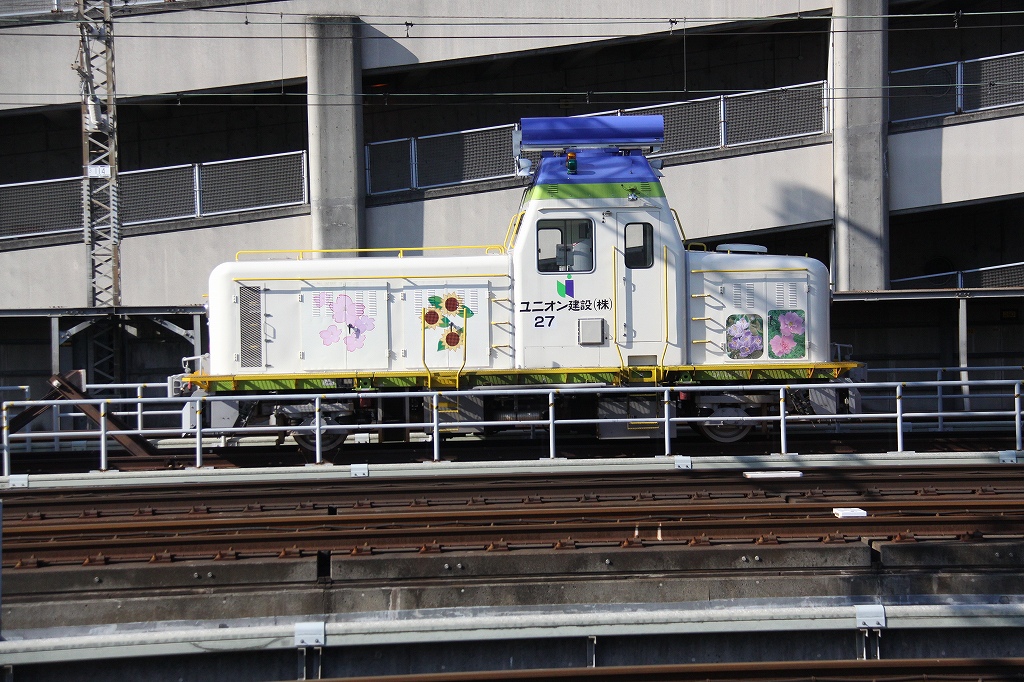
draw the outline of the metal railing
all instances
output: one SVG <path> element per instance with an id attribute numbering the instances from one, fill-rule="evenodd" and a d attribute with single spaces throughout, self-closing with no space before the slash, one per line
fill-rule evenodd
<path id="1" fill-rule="evenodd" d="M 1008 264 L 958 271 L 952 271 L 890 280 L 896 289 L 911 288 L 935 289 L 954 288 L 958 289 L 969 288 L 1024 287 L 1024 261 Z"/>
<path id="2" fill-rule="evenodd" d="M 825 80 L 793 86 L 586 115 L 663 115 L 665 123 L 665 142 L 652 158 L 825 133 L 828 129 L 827 90 Z M 374 195 L 417 189 L 456 185 L 515 176 L 512 139 L 515 125 L 500 126 L 366 144 L 366 180 L 368 193 Z"/>
<path id="3" fill-rule="evenodd" d="M 119 174 L 119 207 L 122 226 L 129 226 L 242 212 L 308 203 L 307 157 L 305 151 L 285 153 L 214 162 L 123 172 Z M 0 185 L 0 240 L 78 232 L 82 232 L 82 178 L 66 178 L 56 180 Z"/>
<path id="4" fill-rule="evenodd" d="M 203 467 L 204 448 L 217 444 L 216 439 L 303 434 L 314 443 L 315 463 L 324 463 L 324 439 L 331 435 L 368 433 L 388 429 L 413 429 L 429 434 L 434 462 L 441 460 L 442 435 L 457 429 L 518 426 L 547 432 L 549 458 L 556 459 L 558 427 L 606 424 L 642 424 L 662 430 L 662 455 L 672 455 L 674 429 L 676 425 L 708 422 L 708 416 L 675 416 L 673 399 L 680 393 L 755 393 L 778 397 L 776 413 L 758 416 L 731 416 L 721 421 L 727 425 L 771 425 L 775 430 L 780 454 L 788 454 L 790 430 L 810 425 L 838 430 L 864 423 L 873 429 L 895 430 L 898 452 L 905 452 L 904 437 L 914 423 L 934 430 L 948 426 L 951 420 L 978 422 L 1013 431 L 1016 451 L 1022 450 L 1022 379 L 998 380 L 890 382 L 849 382 L 793 385 L 680 386 L 643 388 L 615 388 L 603 387 L 507 389 L 486 392 L 490 396 L 531 396 L 547 401 L 547 416 L 510 422 L 506 420 L 452 420 L 449 415 L 441 418 L 441 402 L 465 396 L 481 397 L 480 391 L 347 392 L 288 395 L 288 402 L 306 401 L 313 405 L 312 420 L 307 426 L 205 427 L 204 416 L 217 401 L 238 401 L 239 396 L 148 397 L 133 396 L 82 401 L 6 401 L 2 402 L 3 448 L 3 476 L 11 475 L 11 454 L 17 444 L 36 438 L 99 442 L 99 470 L 109 469 L 109 439 L 114 435 L 138 435 L 149 439 L 192 437 L 195 467 Z M 102 417 L 98 425 L 50 432 L 11 433 L 8 426 L 15 413 L 28 406 L 73 406 L 80 403 L 95 405 L 102 416 L 112 413 L 138 416 L 133 428 L 113 432 Z M 382 424 L 336 424 L 324 418 L 323 403 L 358 399 L 382 400 L 391 398 L 420 398 L 428 408 L 424 419 Z M 557 398 L 585 394 L 644 396 L 660 407 L 660 416 L 575 419 L 558 417 Z M 848 391 L 851 397 L 871 395 L 888 397 L 892 408 L 868 413 L 811 414 L 794 406 L 807 402 L 811 390 Z M 971 388 L 1001 401 L 987 409 L 951 408 L 947 400 L 964 397 Z M 160 415 L 179 414 L 183 420 L 179 426 L 146 427 L 142 411 L 151 409 Z M 938 394 L 937 409 L 910 407 L 907 397 L 913 391 L 930 391 Z M 245 400 L 281 401 L 281 395 L 246 395 Z"/>
<path id="5" fill-rule="evenodd" d="M 894 122 L 914 120 L 989 109 L 1024 103 L 1024 51 L 970 60 L 951 62 L 890 71 L 890 120 Z"/>

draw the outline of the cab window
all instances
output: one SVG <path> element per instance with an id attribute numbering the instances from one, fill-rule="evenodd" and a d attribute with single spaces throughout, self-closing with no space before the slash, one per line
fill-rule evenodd
<path id="1" fill-rule="evenodd" d="M 645 269 L 653 266 L 654 258 L 654 249 L 653 228 L 650 223 L 629 223 L 625 226 L 624 235 L 624 263 L 627 268 L 634 269 Z"/>
<path id="2" fill-rule="evenodd" d="M 537 267 L 540 272 L 590 272 L 594 270 L 593 247 L 593 223 L 588 219 L 544 219 L 537 222 Z"/>

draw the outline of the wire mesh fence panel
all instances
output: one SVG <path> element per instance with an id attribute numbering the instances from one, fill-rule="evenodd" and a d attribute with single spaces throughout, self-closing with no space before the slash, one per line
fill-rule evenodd
<path id="1" fill-rule="evenodd" d="M 906 70 L 890 72 L 890 121 L 898 121 L 954 114 L 957 110 L 957 63 L 950 63 Z"/>
<path id="2" fill-rule="evenodd" d="M 196 217 L 195 174 L 193 165 L 127 172 L 119 174 L 119 180 L 121 201 L 120 208 L 122 225 L 128 225 L 192 217 Z"/>
<path id="3" fill-rule="evenodd" d="M 963 66 L 963 111 L 971 111 L 1020 103 L 1024 102 L 1024 52 L 992 58 L 966 61 Z"/>
<path id="4" fill-rule="evenodd" d="M 512 151 L 512 139 L 513 125 L 494 128 L 466 131 L 457 133 L 417 138 L 417 154 L 416 163 L 418 186 L 424 188 L 509 176 L 516 173 Z"/>
<path id="5" fill-rule="evenodd" d="M 82 230 L 83 223 L 82 210 L 82 178 L 65 179 L 0 186 L 0 240 L 27 236 L 59 233 Z"/>
<path id="6" fill-rule="evenodd" d="M 1024 286 L 1024 263 L 1015 263 L 1008 266 L 987 268 L 973 271 L 964 271 L 963 276 L 963 286 L 969 288 L 983 288 L 1020 287 Z"/>
<path id="7" fill-rule="evenodd" d="M 284 154 L 200 165 L 201 215 L 208 215 L 304 203 L 306 199 L 304 154 L 299 153 Z"/>
<path id="8" fill-rule="evenodd" d="M 397 140 L 367 144 L 368 194 L 378 194 L 409 189 L 413 187 L 412 176 L 412 141 L 408 138 Z"/>
<path id="9" fill-rule="evenodd" d="M 820 133 L 824 131 L 823 100 L 823 83 L 725 97 L 726 145 L 734 145 L 760 141 Z"/>
<path id="10" fill-rule="evenodd" d="M 720 121 L 720 98 L 697 100 L 635 110 L 624 111 L 623 115 L 663 115 L 665 140 L 658 155 L 664 155 L 719 147 L 721 142 Z"/>

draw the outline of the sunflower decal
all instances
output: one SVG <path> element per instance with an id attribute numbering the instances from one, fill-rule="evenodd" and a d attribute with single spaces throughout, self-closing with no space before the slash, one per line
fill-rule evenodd
<path id="1" fill-rule="evenodd" d="M 441 330 L 441 335 L 437 347 L 437 351 L 454 350 L 462 346 L 465 340 L 465 331 L 464 327 L 467 320 L 474 315 L 473 311 L 465 305 L 461 297 L 453 293 L 448 293 L 443 296 L 428 296 L 430 306 L 423 309 L 421 318 L 425 328 L 436 328 Z"/>

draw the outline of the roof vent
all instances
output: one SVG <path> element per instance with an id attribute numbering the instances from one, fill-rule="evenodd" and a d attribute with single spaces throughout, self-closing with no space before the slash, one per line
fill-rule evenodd
<path id="1" fill-rule="evenodd" d="M 749 244 L 739 244 L 732 243 L 728 244 L 721 244 L 716 247 L 716 252 L 725 253 L 740 253 L 763 254 L 767 254 L 768 250 L 767 247 Z"/>

